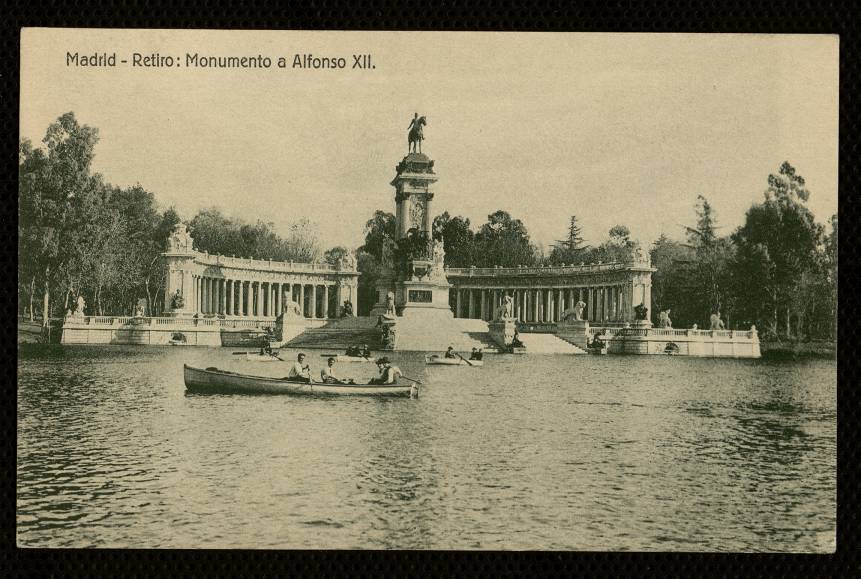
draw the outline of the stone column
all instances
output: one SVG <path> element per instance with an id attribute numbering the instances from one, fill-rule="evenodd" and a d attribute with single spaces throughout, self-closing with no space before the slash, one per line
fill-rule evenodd
<path id="1" fill-rule="evenodd" d="M 487 290 L 481 288 L 480 293 L 480 312 L 479 319 L 486 320 L 487 302 L 486 304 Z"/>
<path id="2" fill-rule="evenodd" d="M 257 302 L 256 315 L 262 318 L 263 314 L 264 296 L 263 283 L 262 281 L 258 281 L 256 295 L 257 293 Z"/>
<path id="3" fill-rule="evenodd" d="M 298 284 L 298 303 L 299 307 L 302 317 L 307 317 L 307 313 L 305 301 L 305 295 L 304 284 Z"/>
<path id="4" fill-rule="evenodd" d="M 561 321 L 562 315 L 565 309 L 566 304 L 565 303 L 565 289 L 559 289 L 558 291 L 556 308 L 555 317 L 555 321 Z"/>
<path id="5" fill-rule="evenodd" d="M 236 315 L 240 316 L 244 316 L 245 292 L 244 286 L 245 282 L 242 280 L 238 280 L 238 295 L 237 310 Z"/>
<path id="6" fill-rule="evenodd" d="M 317 317 L 317 287 L 316 283 L 311 285 L 311 318 L 313 319 Z"/>
<path id="7" fill-rule="evenodd" d="M 329 286 L 325 284 L 321 287 L 323 287 L 322 303 L 322 319 L 328 319 Z"/>
<path id="8" fill-rule="evenodd" d="M 533 291 L 533 322 L 540 322 L 540 310 L 541 312 L 540 297 L 541 291 L 537 289 Z"/>
<path id="9" fill-rule="evenodd" d="M 455 317 L 458 318 L 462 317 L 462 290 L 459 288 L 455 290 Z"/>
<path id="10" fill-rule="evenodd" d="M 226 295 L 225 302 L 225 315 L 232 315 L 233 297 L 232 293 L 233 291 L 233 281 L 228 278 L 225 282 L 225 291 Z"/>

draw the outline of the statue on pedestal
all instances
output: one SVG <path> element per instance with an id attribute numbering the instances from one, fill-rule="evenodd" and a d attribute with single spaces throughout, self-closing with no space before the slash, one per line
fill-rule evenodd
<path id="1" fill-rule="evenodd" d="M 578 301 L 573 307 L 568 309 L 563 312 L 562 317 L 562 321 L 582 321 L 583 319 L 582 315 L 586 305 L 584 301 Z"/>
<path id="2" fill-rule="evenodd" d="M 134 317 L 144 317 L 145 315 L 145 310 L 144 306 L 140 303 L 138 303 L 136 307 Z"/>
<path id="3" fill-rule="evenodd" d="M 193 239 L 187 230 L 187 226 L 183 223 L 178 223 L 174 228 L 168 240 L 168 251 L 174 253 L 192 251 L 193 249 Z"/>
<path id="4" fill-rule="evenodd" d="M 513 300 L 511 296 L 505 294 L 502 304 L 497 309 L 494 317 L 494 321 L 506 321 L 514 319 L 513 312 Z"/>
<path id="5" fill-rule="evenodd" d="M 386 299 L 386 311 L 384 315 L 385 318 L 393 319 L 396 317 L 395 306 L 395 296 L 393 292 L 388 292 Z"/>
<path id="6" fill-rule="evenodd" d="M 81 317 L 85 316 L 85 308 L 86 304 L 85 299 L 82 295 L 79 295 L 76 302 L 76 308 L 73 315 L 77 317 Z"/>
<path id="7" fill-rule="evenodd" d="M 341 317 L 353 317 L 354 314 L 352 302 L 349 300 L 345 300 L 342 307 Z"/>
<path id="8" fill-rule="evenodd" d="M 642 302 L 633 308 L 636 316 L 636 320 L 648 320 L 648 309 Z"/>
<path id="9" fill-rule="evenodd" d="M 725 329 L 724 323 L 721 319 L 720 314 L 720 310 L 715 313 L 711 314 L 710 319 L 710 330 L 721 330 Z"/>
<path id="10" fill-rule="evenodd" d="M 355 271 L 356 267 L 356 260 L 353 256 L 349 251 L 339 258 L 337 264 L 337 269 L 345 271 Z"/>
<path id="11" fill-rule="evenodd" d="M 184 306 L 184 299 L 181 290 L 178 288 L 171 298 L 171 309 L 182 309 Z"/>
<path id="12" fill-rule="evenodd" d="M 659 328 L 672 328 L 672 322 L 669 315 L 672 310 L 669 309 L 659 312 Z"/>
<path id="13" fill-rule="evenodd" d="M 423 128 L 426 124 L 426 117 L 424 116 L 419 117 L 416 112 L 408 128 L 408 152 L 412 152 L 421 153 L 421 143 L 424 139 L 423 134 Z"/>

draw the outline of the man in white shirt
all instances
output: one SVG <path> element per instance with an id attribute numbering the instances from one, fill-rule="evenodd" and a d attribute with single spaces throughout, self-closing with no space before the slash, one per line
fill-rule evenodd
<path id="1" fill-rule="evenodd" d="M 287 378 L 294 381 L 311 382 L 310 369 L 308 365 L 304 363 L 305 357 L 306 357 L 304 353 L 299 353 L 297 357 L 297 362 L 292 365 Z"/>

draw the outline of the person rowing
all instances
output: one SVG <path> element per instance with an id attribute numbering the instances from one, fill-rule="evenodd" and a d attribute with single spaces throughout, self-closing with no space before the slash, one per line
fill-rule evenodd
<path id="1" fill-rule="evenodd" d="M 328 357 L 327 366 L 321 370 L 321 379 L 323 383 L 330 384 L 348 384 L 352 385 L 356 383 L 351 379 L 338 379 L 335 375 L 334 369 L 335 361 L 335 357 Z"/>
<path id="2" fill-rule="evenodd" d="M 287 378 L 292 381 L 311 383 L 310 369 L 309 365 L 304 363 L 305 357 L 306 357 L 304 353 L 298 353 L 297 360 L 291 367 Z"/>
<path id="3" fill-rule="evenodd" d="M 393 384 L 397 382 L 397 378 L 402 374 L 400 369 L 396 366 L 392 365 L 388 358 L 384 357 L 377 360 L 377 364 L 380 371 L 380 378 L 372 378 L 368 383 L 377 385 L 388 384 Z"/>
<path id="4" fill-rule="evenodd" d="M 447 350 L 443 356 L 447 359 L 457 359 L 458 357 L 454 350 L 452 346 L 449 346 Z"/>

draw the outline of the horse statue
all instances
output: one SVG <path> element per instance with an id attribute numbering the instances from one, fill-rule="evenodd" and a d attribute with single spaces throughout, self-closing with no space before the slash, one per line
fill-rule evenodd
<path id="1" fill-rule="evenodd" d="M 413 153 L 411 152 L 421 153 L 421 142 L 424 140 L 422 127 L 426 125 L 426 117 L 424 116 L 419 117 L 416 112 L 408 128 L 408 152 Z"/>

